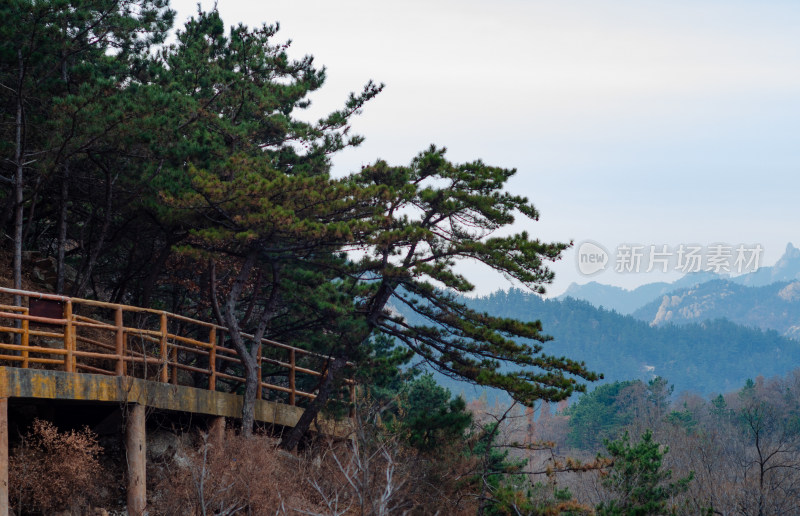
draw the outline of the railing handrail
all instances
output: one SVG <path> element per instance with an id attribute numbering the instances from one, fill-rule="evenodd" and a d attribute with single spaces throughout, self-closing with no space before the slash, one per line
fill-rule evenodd
<path id="1" fill-rule="evenodd" d="M 168 369 L 172 369 L 172 383 L 177 383 L 179 369 L 208 375 L 208 388 L 215 391 L 217 378 L 242 383 L 246 379 L 215 370 L 218 360 L 242 364 L 241 358 L 235 350 L 218 344 L 218 338 L 223 332 L 230 333 L 227 327 L 162 310 L 32 291 L 0 287 L 0 294 L 19 296 L 24 298 L 59 302 L 64 304 L 63 315 L 58 318 L 31 315 L 29 307 L 0 304 L 0 318 L 21 320 L 21 327 L 13 328 L 0 325 L 0 332 L 19 334 L 17 344 L 0 344 L 0 350 L 19 352 L 22 356 L 0 355 L 0 360 L 20 360 L 25 368 L 30 363 L 57 365 L 62 363 L 68 373 L 81 369 L 107 374 L 127 375 L 127 364 L 139 364 L 146 368 L 149 363 L 161 365 L 160 382 L 170 382 Z M 263 338 L 258 345 L 288 351 L 287 362 L 259 355 L 259 398 L 262 388 L 288 393 L 290 404 L 294 405 L 297 395 L 314 399 L 314 393 L 299 391 L 294 384 L 296 373 L 323 377 L 325 371 L 316 371 L 296 363 L 297 354 L 329 361 L 331 357 L 283 343 Z M 195 325 L 209 331 L 208 342 L 168 332 L 169 320 Z M 288 369 L 289 388 L 268 383 L 261 377 L 261 368 L 264 363 Z M 159 330 L 124 326 L 123 321 L 125 312 L 159 316 Z M 115 322 L 111 323 L 72 313 L 75 304 L 115 311 Z M 92 328 L 97 330 L 115 332 L 114 344 L 108 344 L 77 334 L 79 328 Z M 209 362 L 208 370 L 178 361 L 178 350 L 197 355 L 207 355 Z M 127 343 L 128 336 L 138 336 L 160 349 L 159 354 L 149 354 L 143 347 L 141 351 L 128 350 Z M 64 349 L 50 348 L 29 345 L 30 336 L 64 338 Z M 93 365 L 76 363 L 79 357 L 118 361 L 114 372 Z M 63 334 L 30 329 L 30 323 L 46 324 L 64 327 Z M 79 341 L 114 353 L 103 353 L 76 349 Z M 29 353 L 60 355 L 62 359 L 29 357 Z M 348 378 L 351 401 L 355 395 L 355 381 Z M 255 336 L 243 333 L 243 337 L 253 340 Z"/>
<path id="2" fill-rule="evenodd" d="M 169 311 L 101 301 L 39 292 L 0 287 L 0 294 L 16 295 L 31 298 L 65 302 L 69 301 L 73 303 L 112 309 L 116 310 L 120 308 L 128 312 L 149 313 L 155 315 L 166 315 L 170 318 L 228 332 L 228 327 L 214 323 L 200 320 L 173 313 Z M 331 357 L 308 350 L 268 339 L 262 338 L 262 343 L 278 347 L 323 359 L 330 359 Z M 253 340 L 254 335 L 240 332 L 243 337 Z M 353 362 L 348 362 L 348 366 L 353 366 Z"/>

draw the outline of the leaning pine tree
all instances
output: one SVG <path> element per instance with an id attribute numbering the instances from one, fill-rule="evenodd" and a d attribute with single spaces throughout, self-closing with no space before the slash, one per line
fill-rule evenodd
<path id="1" fill-rule="evenodd" d="M 459 296 L 475 288 L 456 268 L 458 261 L 475 260 L 541 294 L 554 275 L 543 263 L 556 260 L 568 244 L 539 242 L 525 232 L 495 237 L 514 223 L 517 215 L 535 222 L 539 214 L 526 198 L 504 192 L 506 182 L 516 171 L 486 165 L 480 161 L 454 165 L 445 158 L 445 150 L 432 147 L 415 158 L 409 167 L 392 167 L 381 160 L 342 182 L 373 192 L 370 229 L 352 233 L 353 241 L 342 245 L 361 259 L 346 261 L 338 275 L 337 286 L 351 298 L 351 331 L 327 351 L 333 357 L 318 395 L 280 445 L 293 450 L 317 416 L 348 360 L 356 359 L 372 331 L 395 337 L 442 374 L 478 385 L 499 388 L 529 407 L 537 400 L 558 401 L 586 388 L 579 380 L 593 381 L 600 378 L 581 362 L 545 353 L 543 344 L 552 338 L 542 333 L 541 322 L 496 317 L 468 309 Z"/>

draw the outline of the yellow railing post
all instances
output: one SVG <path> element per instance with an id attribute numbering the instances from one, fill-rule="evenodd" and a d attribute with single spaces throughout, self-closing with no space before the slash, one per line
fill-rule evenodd
<path id="1" fill-rule="evenodd" d="M 21 344 L 27 348 L 29 344 L 29 321 L 26 319 L 22 319 L 22 329 Z M 24 349 L 22 352 L 22 368 L 28 368 L 29 362 L 28 363 L 29 353 L 28 349 Z"/>
<path id="2" fill-rule="evenodd" d="M 289 389 L 290 387 L 289 399 L 290 405 L 294 406 L 296 403 L 296 388 L 295 383 L 296 361 L 296 353 L 294 349 L 290 349 L 290 359 L 289 382 Z"/>
<path id="3" fill-rule="evenodd" d="M 210 373 L 209 380 L 209 390 L 214 391 L 216 386 L 216 349 L 217 345 L 216 340 L 216 328 L 212 326 L 209 332 L 209 340 L 211 347 L 209 351 L 209 369 Z"/>
<path id="4" fill-rule="evenodd" d="M 123 324 L 123 307 L 117 306 L 115 313 L 115 324 L 116 328 L 115 339 L 115 351 L 117 355 L 117 361 L 115 371 L 118 376 L 124 375 L 126 371 L 124 356 L 125 352 L 125 345 L 124 347 L 125 336 Z"/>
<path id="5" fill-rule="evenodd" d="M 161 330 L 160 351 L 161 366 L 160 375 L 160 380 L 165 383 L 167 383 L 169 379 L 168 374 L 168 365 L 167 342 L 167 313 L 162 311 L 160 321 Z"/>
<path id="6" fill-rule="evenodd" d="M 67 299 L 64 310 L 64 317 L 66 320 L 64 331 L 64 345 L 66 352 L 64 360 L 65 360 L 65 372 L 74 372 L 74 358 L 75 328 L 73 324 L 73 308 L 71 299 Z"/>

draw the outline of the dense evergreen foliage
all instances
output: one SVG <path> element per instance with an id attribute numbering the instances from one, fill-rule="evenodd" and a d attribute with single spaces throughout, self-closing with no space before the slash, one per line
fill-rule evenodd
<path id="1" fill-rule="evenodd" d="M 444 447 L 449 444 L 461 440 L 472 422 L 472 414 L 466 410 L 466 403 L 462 397 L 452 397 L 450 391 L 438 385 L 431 375 L 425 375 L 405 385 L 397 394 L 397 400 L 392 409 L 384 413 L 385 420 L 389 429 L 400 434 L 411 446 L 423 452 L 427 452 Z"/>
<path id="2" fill-rule="evenodd" d="M 593 450 L 597 449 L 604 441 L 616 438 L 624 426 L 630 423 L 634 415 L 620 400 L 620 396 L 623 390 L 633 385 L 634 381 L 614 382 L 599 386 L 590 392 L 582 396 L 568 411 L 570 427 L 567 443 L 572 447 Z"/>

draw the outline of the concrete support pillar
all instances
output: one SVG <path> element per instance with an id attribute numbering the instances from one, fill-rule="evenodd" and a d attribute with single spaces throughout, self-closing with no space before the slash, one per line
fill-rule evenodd
<path id="1" fill-rule="evenodd" d="M 9 461 L 8 436 L 8 398 L 0 398 L 0 516 L 8 516 L 9 512 L 9 487 L 8 483 L 9 475 L 9 471 L 8 467 Z"/>
<path id="2" fill-rule="evenodd" d="M 211 418 L 208 429 L 209 437 L 209 441 L 213 446 L 218 447 L 222 446 L 224 441 L 224 436 L 226 421 L 224 416 L 219 416 Z"/>
<path id="3" fill-rule="evenodd" d="M 130 404 L 126 425 L 126 448 L 128 471 L 127 506 L 129 516 L 142 516 L 146 514 L 146 441 L 145 418 L 145 406 L 138 404 Z"/>

